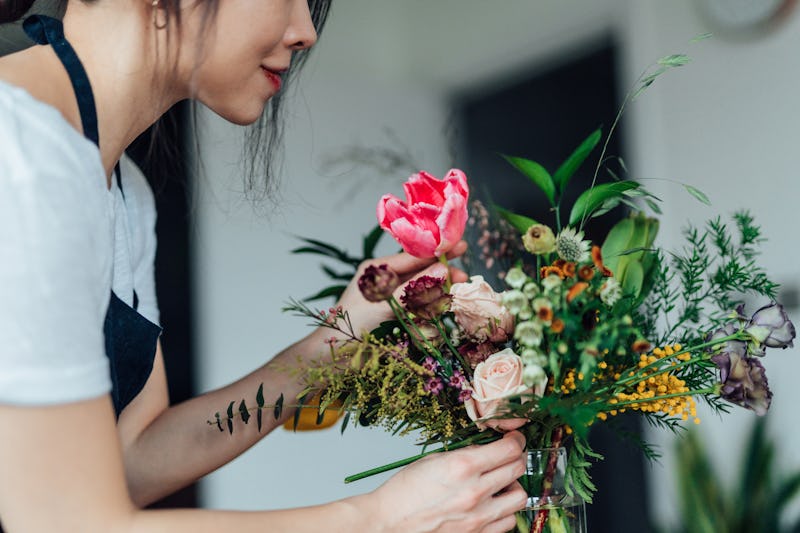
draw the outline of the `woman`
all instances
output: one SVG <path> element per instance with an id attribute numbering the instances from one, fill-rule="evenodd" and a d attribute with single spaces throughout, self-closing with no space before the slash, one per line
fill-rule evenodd
<path id="1" fill-rule="evenodd" d="M 230 461 L 262 437 L 251 427 L 242 427 L 230 437 L 209 430 L 204 421 L 232 398 L 251 398 L 260 383 L 275 395 L 294 397 L 303 386 L 279 367 L 325 357 L 324 332 L 316 331 L 275 357 L 271 362 L 227 387 L 169 408 L 152 282 L 152 197 L 134 167 L 117 165 L 126 146 L 176 102 L 191 97 L 235 124 L 253 124 L 280 90 L 293 56 L 310 48 L 318 39 L 307 0 L 68 0 L 63 24 L 48 18 L 27 19 L 24 30 L 41 45 L 0 58 L 0 341 L 0 471 L 0 521 L 9 533 L 51 531 L 69 532 L 160 531 L 505 531 L 514 527 L 513 513 L 524 505 L 525 495 L 515 480 L 523 471 L 523 437 L 515 431 L 494 444 L 431 457 L 407 468 L 372 493 L 306 509 L 243 513 L 212 511 L 143 511 L 138 509 Z M 371 327 L 389 310 L 364 301 L 352 284 L 340 301 L 358 327 Z M 441 266 L 402 254 L 382 259 L 407 279 L 420 274 L 442 274 Z M 32 2 L 0 0 L 0 21 L 20 17 Z M 284 419 L 268 422 L 266 434 Z"/>

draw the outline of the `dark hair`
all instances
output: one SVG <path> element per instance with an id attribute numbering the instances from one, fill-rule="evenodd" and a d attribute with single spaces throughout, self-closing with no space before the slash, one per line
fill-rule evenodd
<path id="1" fill-rule="evenodd" d="M 284 84 L 284 90 L 270 99 L 262 115 L 255 124 L 249 127 L 244 153 L 244 167 L 246 193 L 252 200 L 262 200 L 266 198 L 273 198 L 276 186 L 274 174 L 281 165 L 281 153 L 283 142 L 283 123 L 282 102 L 285 89 L 295 77 L 308 56 L 309 50 L 302 50 L 294 53 L 290 69 Z M 33 6 L 35 0 L 0 0 L 0 24 L 17 21 Z M 315 29 L 320 34 L 327 18 L 332 0 L 308 0 L 309 8 Z M 164 11 L 167 28 L 174 27 L 180 29 L 180 0 L 159 0 L 159 5 Z M 212 24 L 221 0 L 205 0 L 202 25 Z M 152 138 L 151 152 L 158 151 L 168 155 L 174 152 L 157 141 L 160 119 L 153 127 L 156 133 Z M 62 14 L 68 0 L 53 0 L 60 13 Z M 88 4 L 97 0 L 80 0 Z"/>

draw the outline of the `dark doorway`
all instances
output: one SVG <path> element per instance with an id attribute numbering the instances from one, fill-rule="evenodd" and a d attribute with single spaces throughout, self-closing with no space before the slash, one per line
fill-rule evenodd
<path id="1" fill-rule="evenodd" d="M 616 80 L 618 53 L 615 44 L 610 39 L 568 59 L 553 61 L 548 68 L 539 70 L 530 77 L 498 89 L 458 95 L 455 99 L 455 111 L 460 130 L 458 142 L 461 152 L 458 163 L 467 171 L 475 195 L 483 200 L 493 201 L 513 211 L 554 227 L 554 217 L 544 196 L 533 192 L 533 188 L 524 176 L 512 168 L 498 153 L 536 160 L 552 173 L 583 140 L 598 127 L 607 133 L 618 111 L 620 100 Z M 600 426 L 593 429 L 591 439 L 594 449 L 605 456 L 605 460 L 592 466 L 592 476 L 598 487 L 593 503 L 587 507 L 590 530 L 599 533 L 638 533 L 648 530 L 647 503 L 643 458 L 640 450 L 607 428 Z M 566 192 L 565 205 L 571 206 L 579 193 L 588 188 L 601 150 L 597 149 L 575 176 Z M 621 216 L 622 212 L 602 217 L 593 222 L 587 236 L 601 242 L 608 230 Z M 619 129 L 609 143 L 607 156 L 621 156 L 621 137 Z M 619 420 L 625 431 L 640 433 L 639 418 Z M 598 182 L 610 181 L 609 175 L 598 175 Z"/>

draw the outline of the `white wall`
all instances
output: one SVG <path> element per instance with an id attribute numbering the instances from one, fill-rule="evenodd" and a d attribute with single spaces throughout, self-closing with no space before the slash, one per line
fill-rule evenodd
<path id="1" fill-rule="evenodd" d="M 580 0 L 508 0 L 491 2 L 476 0 L 339 0 L 294 102 L 284 176 L 284 201 L 270 221 L 254 215 L 241 196 L 234 129 L 213 118 L 202 141 L 207 178 L 198 185 L 197 238 L 200 368 L 199 384 L 202 390 L 228 382 L 256 366 L 306 331 L 303 320 L 280 314 L 279 307 L 287 298 L 304 296 L 324 283 L 314 260 L 287 254 L 296 243 L 291 234 L 313 236 L 356 248 L 360 233 L 372 226 L 375 200 L 385 191 L 398 191 L 405 175 L 379 178 L 359 168 L 327 167 L 322 161 L 348 145 L 386 145 L 385 127 L 391 128 L 410 150 L 419 166 L 440 175 L 448 162 L 443 130 L 448 94 L 469 88 L 498 86 L 550 63 L 556 53 L 570 53 L 608 31 L 615 31 L 625 48 L 624 86 L 655 58 L 678 51 L 689 52 L 695 63 L 661 79 L 632 108 L 627 120 L 628 162 L 637 177 L 685 180 L 707 192 L 714 203 L 713 213 L 750 205 L 768 236 L 765 264 L 779 281 L 796 283 L 798 272 L 791 247 L 800 224 L 792 215 L 800 187 L 793 158 L 800 107 L 792 102 L 800 84 L 795 63 L 800 43 L 800 13 L 778 32 L 758 41 L 739 43 L 718 38 L 689 46 L 688 39 L 705 31 L 691 0 L 607 0 L 600 2 Z M 414 452 L 411 443 L 390 438 L 375 430 L 356 430 L 342 437 L 334 430 L 304 435 L 276 432 L 237 461 L 215 473 L 203 483 L 203 500 L 209 507 L 268 508 L 310 504 L 370 489 L 375 481 L 345 487 L 340 481 L 346 474 Z M 792 408 L 800 395 L 790 381 L 799 363 L 795 352 L 772 353 L 766 363 L 775 397 L 773 429 L 781 428 L 782 448 L 792 450 L 800 445 L 800 430 L 793 426 Z M 662 243 L 673 244 L 684 219 L 700 220 L 711 212 L 674 186 L 647 182 L 662 194 L 668 207 L 662 225 Z M 723 459 L 738 452 L 738 436 L 746 431 L 751 413 L 739 412 L 723 425 L 704 415 L 703 430 L 724 450 Z M 653 470 L 654 500 L 663 519 L 670 518 L 668 458 Z"/>
<path id="2" fill-rule="evenodd" d="M 795 103 L 800 90 L 800 74 L 797 67 L 800 44 L 800 12 L 795 12 L 786 23 L 773 32 L 756 39 L 732 40 L 721 35 L 691 45 L 687 41 L 709 29 L 691 0 L 665 2 L 630 0 L 624 27 L 627 55 L 627 78 L 632 79 L 653 59 L 673 52 L 686 52 L 694 59 L 691 65 L 665 75 L 633 106 L 626 138 L 630 140 L 628 159 L 637 177 L 661 180 L 666 179 L 689 182 L 707 193 L 714 205 L 709 208 L 692 199 L 680 186 L 662 182 L 643 182 L 657 190 L 667 204 L 660 237 L 663 246 L 674 246 L 680 243 L 679 230 L 688 219 L 697 225 L 717 214 L 727 215 L 739 208 L 749 207 L 768 239 L 761 262 L 776 281 L 795 288 L 800 284 L 796 245 L 800 222 L 797 216 L 800 187 L 797 154 L 800 107 Z M 774 397 L 770 415 L 772 436 L 779 437 L 777 444 L 782 468 L 798 470 L 800 463 L 796 450 L 800 447 L 800 431 L 795 410 L 800 398 L 795 378 L 800 367 L 797 349 L 769 353 L 764 363 Z M 751 412 L 736 408 L 722 420 L 707 411 L 700 413 L 702 438 L 714 449 L 716 466 L 725 479 L 733 483 L 743 445 L 742 440 L 754 418 Z M 674 520 L 674 482 L 668 473 L 673 463 L 674 439 L 656 433 L 666 454 L 662 464 L 655 466 L 649 479 L 654 506 L 661 521 Z M 800 321 L 800 310 L 793 309 L 795 322 Z"/>

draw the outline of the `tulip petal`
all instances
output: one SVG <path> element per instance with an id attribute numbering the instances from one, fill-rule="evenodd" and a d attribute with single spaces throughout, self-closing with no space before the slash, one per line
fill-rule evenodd
<path id="1" fill-rule="evenodd" d="M 412 175 L 407 182 L 403 185 L 409 205 L 420 202 L 424 202 L 438 206 L 442 206 L 445 201 L 445 182 L 434 177 L 426 172 L 422 171 L 417 174 Z"/>
<path id="2" fill-rule="evenodd" d="M 434 257 L 435 250 L 438 243 L 438 239 L 430 231 L 426 231 L 413 224 L 408 219 L 400 218 L 390 222 L 389 230 L 393 237 L 396 239 L 406 252 L 415 257 L 423 258 Z"/>

